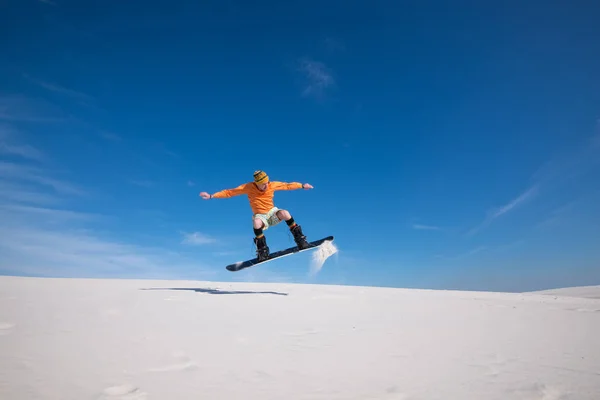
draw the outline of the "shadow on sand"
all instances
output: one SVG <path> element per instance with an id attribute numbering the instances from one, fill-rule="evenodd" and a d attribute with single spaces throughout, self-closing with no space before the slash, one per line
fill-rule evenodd
<path id="1" fill-rule="evenodd" d="M 148 288 L 140 290 L 157 290 L 192 291 L 200 293 L 217 294 L 267 294 L 287 296 L 288 293 L 277 292 L 273 291 L 239 291 L 231 290 L 233 291 L 225 290 L 214 289 L 200 288 Z"/>

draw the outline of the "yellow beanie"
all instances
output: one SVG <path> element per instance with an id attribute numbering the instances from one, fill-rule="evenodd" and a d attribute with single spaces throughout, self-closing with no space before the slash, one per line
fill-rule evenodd
<path id="1" fill-rule="evenodd" d="M 259 170 L 254 172 L 254 182 L 257 184 L 261 184 L 269 182 L 269 178 L 267 174 L 263 171 L 262 171 Z"/>

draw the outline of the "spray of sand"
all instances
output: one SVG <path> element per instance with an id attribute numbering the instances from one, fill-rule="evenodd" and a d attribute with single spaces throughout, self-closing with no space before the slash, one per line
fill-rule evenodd
<path id="1" fill-rule="evenodd" d="M 321 269 L 324 263 L 329 257 L 338 252 L 338 250 L 333 241 L 326 241 L 322 244 L 313 252 L 312 257 L 311 267 L 310 274 L 313 275 L 317 274 Z"/>

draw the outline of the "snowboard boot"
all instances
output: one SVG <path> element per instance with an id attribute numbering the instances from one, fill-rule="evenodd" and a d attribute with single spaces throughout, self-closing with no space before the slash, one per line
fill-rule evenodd
<path id="1" fill-rule="evenodd" d="M 266 243 L 266 238 L 264 235 L 259 238 L 257 237 L 254 238 L 254 243 L 256 244 L 257 248 L 256 253 L 257 251 L 257 258 L 259 262 L 265 261 L 269 256 L 269 248 Z"/>
<path id="2" fill-rule="evenodd" d="M 292 233 L 294 237 L 294 239 L 297 245 L 300 250 L 310 247 L 309 243 L 307 242 L 306 237 L 303 233 L 301 228 L 300 225 L 295 225 L 291 230 Z"/>

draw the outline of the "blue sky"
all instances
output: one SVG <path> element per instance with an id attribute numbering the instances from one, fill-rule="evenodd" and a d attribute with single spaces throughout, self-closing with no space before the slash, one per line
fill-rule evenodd
<path id="1" fill-rule="evenodd" d="M 287 282 L 513 291 L 600 283 L 600 30 L 598 5 L 505 2 L 492 5 L 432 2 L 258 2 L 84 2 L 52 0 L 5 3 L 0 22 L 0 273 L 41 276 L 107 277 Z M 326 262 L 318 275 L 309 277 L 310 252 L 233 274 L 223 269 L 226 264 L 254 256 L 250 208 L 245 197 L 205 201 L 198 197 L 199 191 L 213 192 L 249 181 L 256 169 L 266 170 L 273 180 L 311 182 L 313 190 L 276 193 L 276 205 L 289 210 L 311 240 L 334 234 L 339 252 Z M 289 246 L 294 242 L 284 224 L 266 232 L 272 250 Z"/>

